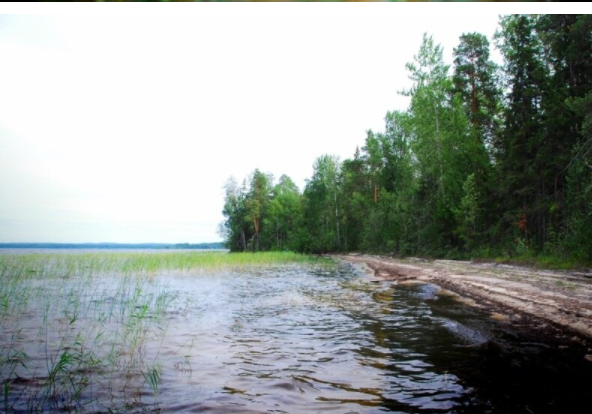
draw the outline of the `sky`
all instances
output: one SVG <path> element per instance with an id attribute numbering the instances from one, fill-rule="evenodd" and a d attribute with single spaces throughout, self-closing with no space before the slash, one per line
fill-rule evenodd
<path id="1" fill-rule="evenodd" d="M 415 15 L 382 8 L 362 13 L 293 13 L 275 9 L 227 9 L 230 13 L 210 12 L 175 14 L 110 15 L 98 14 L 0 15 L 0 242 L 47 242 L 194 243 L 220 241 L 217 226 L 223 219 L 224 183 L 232 176 L 241 181 L 257 168 L 274 176 L 289 175 L 302 191 L 316 158 L 326 153 L 351 158 L 357 146 L 363 146 L 367 130 L 382 131 L 386 111 L 405 110 L 409 99 L 397 93 L 411 86 L 405 66 L 419 50 L 423 33 L 431 34 L 443 46 L 445 62 L 452 63 L 452 53 L 462 33 L 477 31 L 492 39 L 498 23 L 498 13 Z"/>

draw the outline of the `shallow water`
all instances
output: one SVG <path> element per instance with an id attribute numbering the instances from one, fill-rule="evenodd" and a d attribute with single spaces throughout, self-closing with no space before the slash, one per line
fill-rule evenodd
<path id="1" fill-rule="evenodd" d="M 348 265 L 331 272 L 303 266 L 285 266 L 239 273 L 161 274 L 138 277 L 105 276 L 67 279 L 61 282 L 31 279 L 30 300 L 1 321 L 0 342 L 3 351 L 2 380 L 9 385 L 9 400 L 0 410 L 19 411 L 64 409 L 90 411 L 234 412 L 345 413 L 399 412 L 404 413 L 448 412 L 458 413 L 569 412 L 589 400 L 592 364 L 583 360 L 581 349 L 565 348 L 531 335 L 518 333 L 489 315 L 442 294 L 432 285 L 399 286 L 391 282 L 373 283 Z M 65 364 L 63 372 L 54 369 L 66 351 L 76 362 Z M 18 351 L 23 351 L 29 357 L 18 365 Z M 59 301 L 44 302 L 40 297 L 60 297 Z M 56 382 L 52 387 L 47 386 L 49 377 Z"/>

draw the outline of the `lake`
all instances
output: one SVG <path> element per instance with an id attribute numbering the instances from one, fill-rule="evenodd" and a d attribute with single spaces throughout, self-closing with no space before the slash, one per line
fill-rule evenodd
<path id="1" fill-rule="evenodd" d="M 63 410 L 67 411 L 255 413 L 259 412 L 296 413 L 326 412 L 345 413 L 517 413 L 570 412 L 588 402 L 591 395 L 592 363 L 583 360 L 579 343 L 562 344 L 540 332 L 518 331 L 485 311 L 469 306 L 431 285 L 398 285 L 393 282 L 373 283 L 365 274 L 350 265 L 278 264 L 239 269 L 138 271 L 130 273 L 94 272 L 78 263 L 68 271 L 63 261 L 49 276 L 30 264 L 14 271 L 14 262 L 6 261 L 2 270 L 0 342 L 3 391 L 2 411 L 15 412 Z"/>

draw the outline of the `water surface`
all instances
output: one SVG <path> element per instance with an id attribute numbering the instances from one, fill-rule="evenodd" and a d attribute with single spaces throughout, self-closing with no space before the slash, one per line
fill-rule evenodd
<path id="1" fill-rule="evenodd" d="M 2 377 L 10 386 L 9 411 L 46 410 L 122 411 L 203 412 L 369 413 L 384 412 L 417 413 L 445 412 L 458 413 L 569 412 L 591 397 L 592 364 L 583 360 L 583 350 L 514 331 L 507 324 L 491 319 L 490 314 L 466 305 L 449 296 L 438 294 L 439 288 L 429 285 L 399 286 L 392 282 L 374 283 L 348 265 L 332 270 L 307 266 L 288 265 L 240 272 L 157 273 L 142 277 L 109 275 L 65 279 L 60 282 L 31 278 L 29 300 L 1 322 L 0 338 L 4 359 L 22 350 L 29 358 L 24 365 L 3 363 Z M 51 376 L 66 349 L 73 358 L 96 358 L 96 364 L 65 365 L 70 383 Z M 41 297 L 59 297 L 61 301 L 44 302 Z M 48 390 L 48 377 L 59 382 Z"/>

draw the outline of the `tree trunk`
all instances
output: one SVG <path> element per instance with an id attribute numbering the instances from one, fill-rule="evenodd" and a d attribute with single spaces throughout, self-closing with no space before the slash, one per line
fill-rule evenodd
<path id="1" fill-rule="evenodd" d="M 246 251 L 247 249 L 245 235 L 244 230 L 242 230 L 241 233 L 241 242 L 243 251 Z"/>
<path id="2" fill-rule="evenodd" d="M 442 153 L 442 146 L 440 133 L 439 126 L 439 119 L 438 115 L 437 106 L 434 101 L 435 122 L 436 130 L 436 139 L 439 162 L 440 176 L 440 182 L 441 182 L 440 186 L 444 201 L 446 198 L 446 194 L 444 180 L 443 158 Z"/>
<path id="3" fill-rule="evenodd" d="M 339 216 L 337 200 L 336 193 L 334 194 L 335 208 L 336 223 L 337 241 L 337 247 L 340 248 L 340 233 L 339 220 Z"/>
<path id="4" fill-rule="evenodd" d="M 277 249 L 279 249 L 281 250 L 280 238 L 279 233 L 279 221 L 277 217 L 276 220 L 276 243 Z"/>

